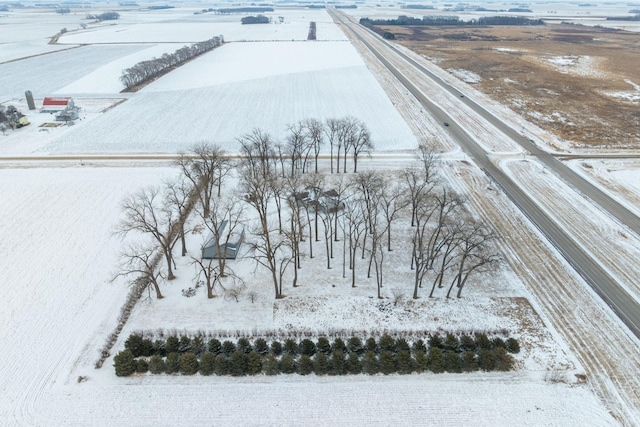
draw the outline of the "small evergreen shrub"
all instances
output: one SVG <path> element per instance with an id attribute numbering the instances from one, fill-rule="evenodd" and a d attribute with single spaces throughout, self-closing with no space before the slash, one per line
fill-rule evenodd
<path id="1" fill-rule="evenodd" d="M 331 345 L 331 351 L 334 352 L 339 351 L 344 353 L 346 351 L 346 347 L 345 343 L 341 338 L 337 337 L 333 342 Z"/>
<path id="2" fill-rule="evenodd" d="M 363 354 L 365 349 L 361 340 L 359 337 L 353 336 L 347 341 L 347 349 L 349 353 L 355 353 L 359 355 Z"/>
<path id="3" fill-rule="evenodd" d="M 445 371 L 452 373 L 458 373 L 462 372 L 462 361 L 460 355 L 456 352 L 450 351 L 445 353 Z"/>
<path id="4" fill-rule="evenodd" d="M 459 350 L 460 343 L 459 339 L 456 335 L 449 333 L 447 333 L 445 339 L 443 343 L 443 348 L 445 351 L 454 352 L 458 352 Z"/>
<path id="5" fill-rule="evenodd" d="M 376 341 L 374 337 L 369 337 L 366 341 L 365 345 L 366 351 L 372 351 L 375 353 L 379 352 L 378 351 L 378 346 Z"/>
<path id="6" fill-rule="evenodd" d="M 483 348 L 478 351 L 478 366 L 480 370 L 487 371 L 493 371 L 495 368 L 497 362 L 495 353 L 492 350 Z"/>
<path id="7" fill-rule="evenodd" d="M 255 375 L 259 374 L 262 370 L 262 358 L 259 354 L 252 350 L 247 356 L 247 375 Z"/>
<path id="8" fill-rule="evenodd" d="M 242 352 L 247 354 L 251 352 L 253 349 L 248 339 L 244 337 L 241 338 L 237 340 L 237 349 Z"/>
<path id="9" fill-rule="evenodd" d="M 295 362 L 293 356 L 289 354 L 284 354 L 280 360 L 279 364 L 280 372 L 284 374 L 291 374 L 296 372 L 296 367 Z"/>
<path id="10" fill-rule="evenodd" d="M 183 353 L 190 352 L 192 348 L 192 342 L 190 337 L 186 336 L 181 336 L 179 342 L 178 352 L 182 354 Z"/>
<path id="11" fill-rule="evenodd" d="M 363 357 L 363 372 L 370 375 L 374 375 L 378 373 L 379 369 L 378 360 L 376 354 L 373 350 L 368 350 Z"/>
<path id="12" fill-rule="evenodd" d="M 191 345 L 192 344 L 191 352 L 198 357 L 200 357 L 204 351 L 205 349 L 205 344 L 202 338 L 203 337 L 196 336 L 198 337 L 193 338 Z"/>
<path id="13" fill-rule="evenodd" d="M 299 349 L 300 354 L 304 355 L 311 356 L 315 355 L 316 351 L 316 346 L 314 342 L 312 340 L 308 339 L 304 339 L 300 342 Z"/>
<path id="14" fill-rule="evenodd" d="M 350 352 L 347 361 L 347 368 L 349 373 L 355 375 L 362 373 L 363 368 L 362 363 L 360 359 L 360 357 L 357 352 Z"/>
<path id="15" fill-rule="evenodd" d="M 404 351 L 410 351 L 410 346 L 406 340 L 407 339 L 401 338 L 397 338 L 395 343 L 396 349 L 397 352 Z"/>
<path id="16" fill-rule="evenodd" d="M 168 354 L 166 359 L 165 366 L 165 372 L 168 374 L 178 373 L 180 366 L 180 358 L 179 353 L 175 352 L 173 352 Z"/>
<path id="17" fill-rule="evenodd" d="M 283 345 L 283 349 L 284 353 L 291 355 L 295 357 L 297 355 L 298 345 L 294 339 L 288 338 L 290 339 L 286 339 Z"/>
<path id="18" fill-rule="evenodd" d="M 441 373 L 445 371 L 445 360 L 444 355 L 442 351 L 439 347 L 430 347 L 427 356 L 427 364 L 429 370 L 435 373 Z"/>
<path id="19" fill-rule="evenodd" d="M 318 352 L 324 353 L 325 355 L 330 353 L 331 352 L 331 348 L 329 340 L 325 337 L 320 337 L 318 339 L 316 347 Z"/>
<path id="20" fill-rule="evenodd" d="M 462 370 L 465 372 L 473 372 L 478 370 L 478 365 L 476 357 L 473 351 L 464 351 L 462 354 Z"/>
<path id="21" fill-rule="evenodd" d="M 214 371 L 216 375 L 221 376 L 227 375 L 229 372 L 229 362 L 228 357 L 221 353 L 215 356 L 214 365 Z"/>
<path id="22" fill-rule="evenodd" d="M 211 353 L 207 352 L 202 354 L 200 358 L 199 369 L 199 373 L 204 376 L 209 376 L 213 374 L 215 370 L 215 356 Z"/>
<path id="23" fill-rule="evenodd" d="M 326 375 L 329 371 L 329 362 L 326 353 L 322 352 L 318 352 L 315 356 L 314 361 L 314 371 L 316 375 Z"/>
<path id="24" fill-rule="evenodd" d="M 144 359 L 138 359 L 136 362 L 136 372 L 139 373 L 144 373 L 148 372 L 149 368 L 149 366 L 148 362 Z"/>
<path id="25" fill-rule="evenodd" d="M 187 353 L 182 354 L 180 358 L 180 370 L 181 374 L 186 375 L 193 375 L 198 372 L 199 366 L 197 358 L 194 353 L 189 352 L 185 352 Z"/>
<path id="26" fill-rule="evenodd" d="M 429 347 L 434 348 L 440 348 L 440 350 L 443 346 L 443 341 L 441 336 L 437 333 L 431 335 L 428 341 L 429 345 Z"/>
<path id="27" fill-rule="evenodd" d="M 207 351 L 215 356 L 216 356 L 221 353 L 222 349 L 222 345 L 220 341 L 218 339 L 212 338 L 214 339 L 209 340 L 207 347 Z"/>
<path id="28" fill-rule="evenodd" d="M 493 346 L 493 344 L 486 334 L 482 333 L 476 333 L 475 336 L 476 349 L 482 349 L 491 350 Z"/>
<path id="29" fill-rule="evenodd" d="M 269 348 L 267 343 L 265 339 L 263 338 L 259 338 L 255 340 L 253 348 L 256 353 L 262 356 L 266 355 L 269 351 Z"/>
<path id="30" fill-rule="evenodd" d="M 415 369 L 414 364 L 414 360 L 412 359 L 410 351 L 406 349 L 398 351 L 396 356 L 397 366 L 397 372 L 401 374 L 408 374 L 412 373 Z"/>
<path id="31" fill-rule="evenodd" d="M 271 345 L 270 346 L 270 352 L 275 356 L 280 356 L 282 353 L 282 344 L 278 341 L 272 341 Z"/>
<path id="32" fill-rule="evenodd" d="M 135 334 L 131 334 L 125 342 L 125 349 L 130 350 L 134 358 L 142 355 L 142 343 L 143 339 L 141 335 Z"/>
<path id="33" fill-rule="evenodd" d="M 134 373 L 137 368 L 137 364 L 135 359 L 131 350 L 127 349 L 120 352 L 114 357 L 114 362 L 115 372 L 117 376 L 128 376 Z"/>
<path id="34" fill-rule="evenodd" d="M 228 340 L 226 340 L 222 343 L 221 352 L 221 353 L 225 355 L 225 356 L 229 356 L 235 352 L 236 350 L 236 345 L 232 342 Z"/>
<path id="35" fill-rule="evenodd" d="M 396 350 L 396 344 L 394 339 L 390 336 L 386 334 L 381 337 L 380 338 L 378 343 L 381 353 L 382 351 L 395 352 Z"/>
<path id="36" fill-rule="evenodd" d="M 304 354 L 298 359 L 297 369 L 297 373 L 301 375 L 307 375 L 311 374 L 314 370 L 314 362 L 308 354 Z"/>
<path id="37" fill-rule="evenodd" d="M 397 372 L 396 361 L 392 352 L 386 350 L 382 350 L 380 354 L 379 359 L 379 371 L 384 374 L 387 375 Z"/>
<path id="38" fill-rule="evenodd" d="M 428 370 L 428 359 L 426 354 L 425 351 L 419 350 L 418 350 L 414 352 L 415 358 L 415 368 L 416 372 L 420 373 L 424 372 Z"/>
<path id="39" fill-rule="evenodd" d="M 148 363 L 149 371 L 153 374 L 160 374 L 164 372 L 165 370 L 165 364 L 164 359 L 159 355 L 158 354 L 151 356 Z"/>
<path id="40" fill-rule="evenodd" d="M 248 355 L 239 349 L 232 353 L 229 359 L 228 368 L 229 374 L 233 376 L 243 376 L 247 374 Z"/>
<path id="41" fill-rule="evenodd" d="M 468 335 L 462 335 L 460 338 L 460 349 L 463 351 L 474 351 L 476 348 L 476 346 L 474 338 Z"/>
<path id="42" fill-rule="evenodd" d="M 153 344 L 153 351 L 152 355 L 158 355 L 162 357 L 166 356 L 166 351 L 165 347 L 166 345 L 165 341 L 161 340 L 155 340 Z"/>
<path id="43" fill-rule="evenodd" d="M 512 369 L 514 364 L 514 360 L 512 356 L 508 353 L 506 349 L 502 347 L 497 347 L 499 348 L 494 349 L 495 359 L 495 369 L 499 371 L 508 371 Z"/>
<path id="44" fill-rule="evenodd" d="M 154 343 L 149 339 L 143 339 L 140 348 L 141 356 L 147 357 L 151 356 L 155 354 Z"/>
<path id="45" fill-rule="evenodd" d="M 173 353 L 177 353 L 179 348 L 180 341 L 179 341 L 178 337 L 175 336 L 171 336 L 167 338 L 165 345 L 166 354 Z"/>
<path id="46" fill-rule="evenodd" d="M 520 352 L 520 346 L 518 341 L 514 338 L 508 338 L 506 342 L 506 350 L 510 353 L 516 354 Z"/>
<path id="47" fill-rule="evenodd" d="M 332 375 L 345 375 L 348 371 L 347 361 L 344 352 L 340 350 L 336 349 L 332 352 L 330 363 L 330 369 L 329 373 Z"/>
<path id="48" fill-rule="evenodd" d="M 426 346 L 423 340 L 419 339 L 413 343 L 413 350 L 414 354 L 420 351 L 424 353 L 427 351 Z"/>
<path id="49" fill-rule="evenodd" d="M 492 342 L 493 347 L 491 348 L 506 348 L 506 344 L 504 340 L 503 339 L 499 337 L 496 337 L 491 340 Z"/>
<path id="50" fill-rule="evenodd" d="M 273 354 L 267 354 L 263 360 L 263 372 L 267 375 L 271 376 L 278 375 L 280 372 L 277 360 Z"/>

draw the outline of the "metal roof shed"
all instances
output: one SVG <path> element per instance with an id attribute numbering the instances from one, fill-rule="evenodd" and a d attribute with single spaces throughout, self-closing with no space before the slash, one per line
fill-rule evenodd
<path id="1" fill-rule="evenodd" d="M 218 235 L 220 239 L 216 240 L 214 233 L 210 233 L 202 247 L 202 259 L 217 259 L 221 258 L 232 259 L 236 259 L 242 243 L 244 239 L 244 227 L 240 225 L 229 234 L 226 230 L 229 221 L 224 220 L 218 227 Z"/>

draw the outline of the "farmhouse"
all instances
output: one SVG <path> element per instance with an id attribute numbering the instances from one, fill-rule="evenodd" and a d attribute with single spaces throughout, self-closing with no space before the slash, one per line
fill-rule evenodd
<path id="1" fill-rule="evenodd" d="M 71 97 L 45 97 L 43 100 L 43 105 L 40 112 L 47 113 L 52 113 L 61 111 L 67 109 L 67 107 L 73 108 L 74 104 Z"/>
<path id="2" fill-rule="evenodd" d="M 238 253 L 241 245 L 244 239 L 244 227 L 240 225 L 230 232 L 225 230 L 229 222 L 225 220 L 218 227 L 217 235 L 220 237 L 217 240 L 214 233 L 210 233 L 202 247 L 202 259 L 216 259 L 221 258 L 232 259 L 236 259 Z"/>

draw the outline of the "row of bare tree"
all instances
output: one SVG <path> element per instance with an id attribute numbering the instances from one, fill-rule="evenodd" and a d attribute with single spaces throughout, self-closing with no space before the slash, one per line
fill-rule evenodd
<path id="1" fill-rule="evenodd" d="M 356 263 L 366 269 L 369 278 L 375 275 L 378 298 L 384 285 L 385 257 L 397 244 L 407 253 L 406 268 L 414 273 L 413 297 L 418 299 L 423 284 L 430 284 L 429 296 L 433 296 L 435 289 L 447 287 L 447 298 L 455 287 L 459 298 L 467 281 L 473 274 L 496 268 L 500 259 L 493 249 L 494 232 L 466 212 L 464 200 L 454 194 L 438 179 L 437 156 L 424 145 L 419 147 L 416 165 L 394 173 L 374 171 L 337 175 L 318 172 L 319 133 L 329 137 L 332 133 L 330 125 L 308 119 L 290 127 L 286 143 L 280 146 L 266 133 L 257 129 L 239 138 L 240 160 L 234 162 L 218 147 L 203 143 L 180 155 L 178 177 L 160 188 L 154 187 L 143 189 L 123 201 L 124 217 L 119 226 L 120 233 L 138 232 L 150 237 L 148 247 L 135 246 L 126 251 L 121 275 L 136 274 L 144 276 L 158 298 L 162 298 L 158 280 L 163 277 L 170 280 L 174 277 L 173 249 L 181 241 L 182 256 L 186 256 L 185 225 L 208 232 L 220 254 L 232 238 L 246 228 L 249 232 L 250 257 L 269 272 L 276 298 L 283 298 L 285 282 L 297 287 L 302 262 L 324 255 L 327 269 L 335 268 L 336 258 L 340 258 L 343 278 L 350 272 L 351 286 L 356 287 Z M 197 266 L 198 280 L 206 284 L 208 298 L 215 297 L 217 287 L 242 286 L 242 281 L 227 264 L 225 256 L 204 260 L 198 252 L 191 255 L 192 263 Z M 341 164 L 338 156 L 335 170 L 346 169 L 344 160 L 350 152 L 357 172 L 354 144 L 346 152 L 343 143 L 354 139 L 336 136 L 347 132 L 346 128 L 368 133 L 362 123 L 350 118 L 335 120 L 335 141 L 343 141 L 335 151 L 343 155 Z M 156 265 L 163 257 L 166 264 L 166 276 Z M 226 179 L 237 179 L 241 185 L 225 186 Z M 315 172 L 308 172 L 312 155 L 315 161 Z M 192 221 L 185 220 L 190 213 Z"/>
<path id="2" fill-rule="evenodd" d="M 191 46 L 184 46 L 173 53 L 165 53 L 159 58 L 154 58 L 150 60 L 142 61 L 129 68 L 123 70 L 120 79 L 126 88 L 130 88 L 146 81 L 158 75 L 165 70 L 169 68 L 180 64 L 190 59 L 208 51 L 216 48 L 224 43 L 224 37 L 221 35 L 204 41 L 192 44 Z"/>

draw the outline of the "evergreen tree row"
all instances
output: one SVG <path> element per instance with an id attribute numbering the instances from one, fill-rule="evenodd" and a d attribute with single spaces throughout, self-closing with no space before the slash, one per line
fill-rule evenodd
<path id="1" fill-rule="evenodd" d="M 466 351 L 477 353 L 481 350 L 494 350 L 501 347 L 510 353 L 518 353 L 520 349 L 518 341 L 513 338 L 503 339 L 499 337 L 491 339 L 484 333 L 457 336 L 448 332 L 444 337 L 436 333 L 425 342 L 419 339 L 410 344 L 405 338 L 395 338 L 385 334 L 378 339 L 370 337 L 364 341 L 355 335 L 345 341 L 339 337 L 331 341 L 326 337 L 320 337 L 315 341 L 308 339 L 297 341 L 291 338 L 283 341 L 274 340 L 269 343 L 263 338 L 258 338 L 251 342 L 246 338 L 240 338 L 235 342 L 228 340 L 221 341 L 215 338 L 205 341 L 202 337 L 171 336 L 164 340 L 153 341 L 138 334 L 131 334 L 125 343 L 125 349 L 130 350 L 134 357 L 158 355 L 164 357 L 171 353 L 183 354 L 191 353 L 199 357 L 205 353 L 229 356 L 237 351 L 247 354 L 254 352 L 261 356 L 271 354 L 277 357 L 283 355 L 297 356 L 302 355 L 313 356 L 319 352 L 329 356 L 338 351 L 347 354 L 355 353 L 360 356 L 368 351 L 378 354 L 387 351 L 395 354 L 404 350 L 414 355 L 420 351 L 424 353 L 431 348 L 438 348 L 445 352 L 462 353 Z"/>
<path id="2" fill-rule="evenodd" d="M 512 369 L 514 361 L 512 356 L 502 347 L 491 349 L 482 349 L 477 352 L 467 351 L 460 353 L 443 350 L 437 347 L 431 347 L 428 351 L 418 350 L 412 353 L 408 350 L 391 351 L 383 350 L 378 353 L 368 349 L 362 354 L 335 349 L 330 355 L 319 351 L 312 356 L 305 354 L 297 356 L 287 353 L 278 357 L 272 354 L 261 355 L 254 351 L 246 353 L 238 349 L 228 355 L 205 352 L 198 358 L 194 353 L 188 352 L 183 353 L 173 352 L 164 357 L 155 354 L 148 359 L 134 357 L 132 351 L 127 349 L 117 354 L 114 358 L 116 376 L 128 376 L 134 373 L 171 374 L 193 375 L 199 373 L 205 376 L 216 375 L 220 376 L 273 375 L 286 374 L 315 375 L 406 374 L 427 372 L 440 373 L 446 372 L 455 373 L 478 371 L 507 371 Z"/>

